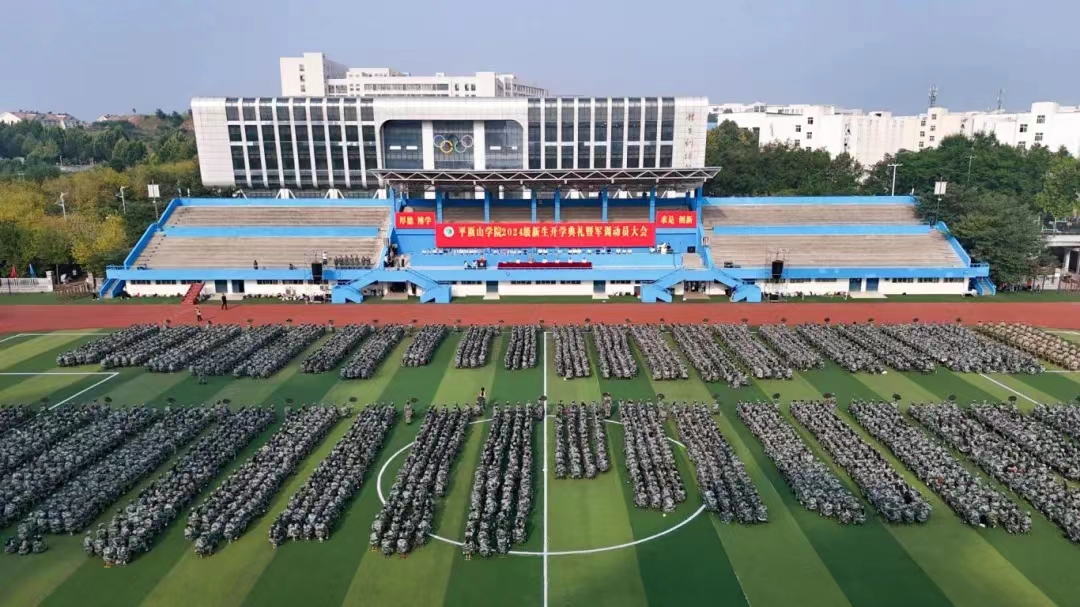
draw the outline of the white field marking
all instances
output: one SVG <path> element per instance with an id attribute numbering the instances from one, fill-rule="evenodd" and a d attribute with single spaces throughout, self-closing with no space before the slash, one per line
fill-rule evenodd
<path id="1" fill-rule="evenodd" d="M 545 548 L 541 551 L 519 551 L 511 550 L 508 554 L 518 556 L 542 556 L 546 565 L 548 557 L 592 554 L 613 551 L 635 546 L 656 539 L 674 532 L 689 523 L 703 512 L 706 508 L 704 504 L 691 515 L 674 526 L 647 537 L 621 544 L 596 548 L 560 551 L 550 551 L 547 547 L 547 536 L 545 524 Z M 376 480 L 376 487 L 379 498 L 382 503 L 386 502 L 382 488 L 382 477 L 392 461 L 409 448 L 415 443 L 409 443 L 390 456 L 380 470 Z M 464 543 L 431 533 L 430 537 L 449 544 L 460 547 Z M 677 445 L 685 450 L 685 445 L 674 439 L 667 436 L 667 440 Z M 487 423 L 491 418 L 471 422 L 471 424 Z M 622 421 L 604 420 L 608 423 L 622 425 Z M 545 519 L 548 512 L 545 507 Z M 545 497 L 547 485 L 545 481 Z M 547 588 L 545 583 L 545 598 Z M 547 422 L 545 418 L 545 432 Z"/>
<path id="2" fill-rule="evenodd" d="M 104 375 L 114 376 L 118 373 L 114 372 L 0 372 L 0 376 L 36 376 L 40 375 L 61 376 L 106 376 Z"/>
<path id="3" fill-rule="evenodd" d="M 100 333 L 68 332 L 54 332 L 50 333 L 21 333 L 9 336 L 0 340 L 0 344 L 17 338 L 35 336 L 86 336 L 105 335 Z"/>
<path id="4" fill-rule="evenodd" d="M 548 487 L 549 483 L 548 470 L 548 416 L 546 412 L 546 402 L 545 400 L 543 424 L 543 463 L 542 467 L 543 477 L 543 581 L 543 606 L 548 607 L 549 601 L 549 528 Z M 548 388 L 547 365 L 547 333 L 543 332 L 543 358 L 544 362 L 543 366 L 544 396 L 546 400 Z"/>
<path id="5" fill-rule="evenodd" d="M 1001 387 L 1035 404 L 1042 404 L 1037 401 L 1026 395 L 994 379 L 983 373 L 979 373 L 980 376 Z"/>
<path id="6" fill-rule="evenodd" d="M 1080 373 L 1080 370 L 1066 370 L 1062 369 L 1060 370 L 1045 370 L 1044 373 L 1055 373 L 1059 374 L 1074 373 Z"/>
<path id="7" fill-rule="evenodd" d="M 108 376 L 85 389 L 80 391 L 66 399 L 57 403 L 49 408 L 51 410 L 61 406 L 73 400 L 79 396 L 95 388 L 119 375 L 119 372 L 113 372 Z"/>
<path id="8" fill-rule="evenodd" d="M 1050 333 L 1061 334 L 1076 335 L 1080 335 L 1080 332 L 1067 330 L 1063 330 L 1047 329 L 1046 331 Z"/>

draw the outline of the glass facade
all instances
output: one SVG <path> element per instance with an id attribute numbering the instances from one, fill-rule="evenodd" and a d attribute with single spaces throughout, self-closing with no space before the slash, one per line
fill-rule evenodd
<path id="1" fill-rule="evenodd" d="M 485 121 L 486 169 L 522 169 L 522 161 L 523 130 L 517 121 L 509 120 L 505 121 Z M 539 146 L 536 151 L 539 153 Z"/>
<path id="2" fill-rule="evenodd" d="M 225 108 L 233 171 L 237 183 L 257 187 L 345 187 L 359 187 L 365 172 L 381 168 L 423 170 L 425 155 L 431 169 L 464 170 L 477 168 L 477 134 L 481 134 L 485 170 L 549 169 L 631 169 L 672 168 L 675 163 L 675 98 L 531 98 L 507 112 L 478 112 L 477 119 L 430 121 L 428 139 L 424 140 L 425 120 L 392 120 L 375 127 L 372 100 L 340 97 L 332 99 L 246 98 L 226 99 Z"/>
<path id="3" fill-rule="evenodd" d="M 422 138 L 422 123 L 418 121 L 391 121 L 383 125 L 382 131 L 383 153 L 384 167 L 390 169 L 423 169 Z"/>
<path id="4" fill-rule="evenodd" d="M 434 169 L 475 169 L 474 158 L 474 150 L 475 144 L 472 121 L 432 121 L 434 156 Z"/>

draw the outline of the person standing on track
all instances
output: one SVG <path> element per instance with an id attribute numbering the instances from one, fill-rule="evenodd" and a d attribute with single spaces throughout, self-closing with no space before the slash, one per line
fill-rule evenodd
<path id="1" fill-rule="evenodd" d="M 221 310 L 228 310 L 228 305 L 227 298 L 225 294 L 222 294 L 221 299 Z"/>
<path id="2" fill-rule="evenodd" d="M 195 311 L 196 319 L 197 323 L 201 323 L 203 319 L 200 308 L 197 306 L 195 307 Z"/>

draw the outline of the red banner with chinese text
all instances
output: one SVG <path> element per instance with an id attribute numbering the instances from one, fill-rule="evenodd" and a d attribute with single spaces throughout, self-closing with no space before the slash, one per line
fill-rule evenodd
<path id="1" fill-rule="evenodd" d="M 639 247 L 650 247 L 655 245 L 655 231 L 652 222 L 618 222 L 612 223 L 592 222 L 538 223 L 474 223 L 438 224 L 436 228 L 436 246 L 443 248 L 518 248 L 541 247 L 566 248 Z"/>
<path id="2" fill-rule="evenodd" d="M 697 212 L 689 210 L 656 210 L 656 224 L 657 228 L 697 228 Z"/>
<path id="3" fill-rule="evenodd" d="M 400 212 L 396 214 L 396 227 L 400 229 L 430 229 L 435 227 L 436 221 L 436 212 L 422 212 L 414 211 L 412 212 Z"/>

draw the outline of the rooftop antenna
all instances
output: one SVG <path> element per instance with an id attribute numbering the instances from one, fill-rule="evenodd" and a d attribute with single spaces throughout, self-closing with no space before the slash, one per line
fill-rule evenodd
<path id="1" fill-rule="evenodd" d="M 1004 108 L 1005 89 L 999 88 L 997 99 L 997 112 L 1002 112 Z"/>
<path id="2" fill-rule="evenodd" d="M 938 88 L 934 85 L 932 85 L 929 90 L 929 108 L 933 108 L 936 107 L 937 101 Z"/>

